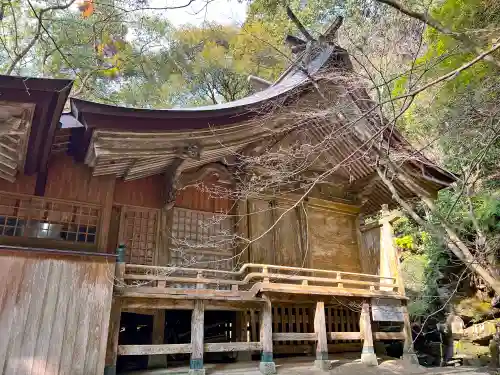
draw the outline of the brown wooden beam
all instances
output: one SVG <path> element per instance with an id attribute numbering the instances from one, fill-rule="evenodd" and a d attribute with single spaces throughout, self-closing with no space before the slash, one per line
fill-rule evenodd
<path id="1" fill-rule="evenodd" d="M 374 334 L 375 340 L 405 340 L 406 336 L 405 332 L 375 332 Z"/>
<path id="2" fill-rule="evenodd" d="M 362 339 L 361 333 L 359 332 L 328 332 L 327 335 L 330 340 L 358 340 Z"/>
<path id="3" fill-rule="evenodd" d="M 233 342 L 229 343 L 210 343 L 204 344 L 204 352 L 229 352 L 250 351 L 260 351 L 262 348 L 262 344 L 259 342 Z"/>
<path id="4" fill-rule="evenodd" d="M 272 336 L 273 341 L 316 341 L 317 339 L 317 333 L 303 333 L 288 332 L 284 333 L 273 333 Z"/>
<path id="5" fill-rule="evenodd" d="M 165 344 L 161 345 L 122 345 L 118 346 L 118 355 L 124 355 L 122 356 L 133 355 L 159 355 L 174 354 L 191 353 L 192 349 L 191 344 Z"/>

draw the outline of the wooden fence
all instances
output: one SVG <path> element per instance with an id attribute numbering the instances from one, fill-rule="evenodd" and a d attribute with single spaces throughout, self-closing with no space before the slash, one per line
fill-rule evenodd
<path id="1" fill-rule="evenodd" d="M 113 285 L 114 265 L 114 258 L 103 255 L 99 256 L 83 252 L 0 247 L 0 366 L 3 375 L 25 374 L 76 375 L 99 375 L 103 373 Z"/>

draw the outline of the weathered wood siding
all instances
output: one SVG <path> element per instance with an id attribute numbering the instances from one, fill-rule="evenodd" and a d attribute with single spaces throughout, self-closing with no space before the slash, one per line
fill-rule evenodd
<path id="1" fill-rule="evenodd" d="M 273 219 L 273 209 L 268 201 L 251 199 L 248 203 L 248 218 L 250 230 L 250 239 L 253 241 L 247 251 L 249 251 L 249 261 L 252 263 L 274 264 L 274 257 L 275 253 L 273 231 L 272 227 Z"/>
<path id="2" fill-rule="evenodd" d="M 232 210 L 233 203 L 230 199 L 222 197 L 217 197 L 211 196 L 210 192 L 205 191 L 195 186 L 190 186 L 178 192 L 176 199 L 175 206 L 177 207 L 201 211 L 214 212 L 220 212 L 227 213 Z"/>
<path id="3" fill-rule="evenodd" d="M 15 193 L 26 194 L 33 195 L 34 193 L 36 181 L 36 175 L 28 176 L 23 174 L 19 173 L 17 174 L 15 182 L 12 183 L 3 179 L 0 179 L 0 191 Z"/>
<path id="4" fill-rule="evenodd" d="M 80 163 L 76 163 L 71 156 L 62 154 L 53 154 L 49 161 L 47 178 L 44 196 L 51 198 L 99 204 L 101 207 L 101 218 L 97 228 L 97 235 L 98 241 L 95 246 L 100 250 L 104 252 L 108 250 L 108 241 L 110 237 L 110 231 L 111 213 L 116 180 L 114 175 L 98 176 L 92 176 L 92 170 L 87 166 Z"/>
<path id="5" fill-rule="evenodd" d="M 136 180 L 126 181 L 119 179 L 116 182 L 114 198 L 115 203 L 126 205 L 128 205 L 161 209 L 164 205 L 164 177 L 161 175 L 154 175 Z"/>
<path id="6" fill-rule="evenodd" d="M 250 239 L 254 240 L 248 250 L 250 263 L 260 263 L 293 266 L 307 266 L 306 252 L 302 245 L 301 237 L 305 233 L 302 233 L 297 210 L 290 202 L 285 200 L 275 201 L 253 199 L 248 201 L 248 217 L 245 221 L 249 228 Z M 245 202 L 239 204 L 245 204 Z"/>
<path id="7" fill-rule="evenodd" d="M 356 215 L 348 214 L 334 211 L 327 208 L 308 207 L 307 218 L 308 227 L 309 247 L 312 268 L 336 270 L 350 272 L 361 272 L 361 267 L 357 239 Z"/>
<path id="8" fill-rule="evenodd" d="M 3 375 L 29 374 L 38 375 L 61 375 L 66 374 L 99 375 L 103 374 L 112 291 L 113 259 L 102 257 L 82 257 L 0 249 L 0 366 Z"/>
<path id="9" fill-rule="evenodd" d="M 360 252 L 361 268 L 363 273 L 367 273 L 375 275 L 380 275 L 380 260 L 381 230 L 380 225 L 376 225 L 374 226 L 368 226 L 361 228 L 360 233 L 361 242 L 360 247 Z"/>
<path id="10" fill-rule="evenodd" d="M 357 207 L 339 204 L 345 211 L 335 210 L 336 205 L 330 202 L 314 199 L 314 205 L 306 203 L 292 207 L 296 201 L 290 198 L 277 200 L 255 199 L 238 202 L 238 230 L 242 236 L 249 238 L 253 241 L 246 251 L 247 255 L 243 256 L 244 261 L 300 267 L 307 267 L 354 272 L 361 271 L 357 234 Z"/>
<path id="11" fill-rule="evenodd" d="M 274 220 L 277 223 L 274 229 L 275 255 L 275 264 L 288 266 L 307 267 L 307 256 L 306 251 L 302 249 L 302 245 L 301 236 L 305 235 L 302 233 L 298 215 L 298 208 L 294 207 L 288 202 L 278 202 L 273 212 Z"/>
<path id="12" fill-rule="evenodd" d="M 93 177 L 91 169 L 83 164 L 75 163 L 73 158 L 67 155 L 59 155 L 51 157 L 48 167 L 48 173 L 45 194 L 46 197 L 92 203 L 104 204 L 109 197 L 113 195 L 115 176 L 105 176 Z"/>

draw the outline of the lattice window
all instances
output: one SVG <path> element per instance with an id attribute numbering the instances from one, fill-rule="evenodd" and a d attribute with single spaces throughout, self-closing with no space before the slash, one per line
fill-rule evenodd
<path id="1" fill-rule="evenodd" d="M 184 267 L 231 270 L 233 265 L 232 258 L 232 252 L 233 230 L 230 218 L 225 215 L 179 208 L 175 207 L 173 213 L 173 221 L 171 233 L 171 246 L 170 251 L 172 264 Z"/>
<path id="2" fill-rule="evenodd" d="M 126 244 L 126 262 L 132 264 L 151 265 L 154 263 L 155 251 L 157 244 L 159 210 L 127 206 L 123 206 L 122 209 L 120 226 L 121 230 L 120 239 Z"/>
<path id="3" fill-rule="evenodd" d="M 100 207 L 97 205 L 21 195 L 0 193 L 0 235 L 60 240 L 77 243 L 95 244 L 100 216 Z"/>

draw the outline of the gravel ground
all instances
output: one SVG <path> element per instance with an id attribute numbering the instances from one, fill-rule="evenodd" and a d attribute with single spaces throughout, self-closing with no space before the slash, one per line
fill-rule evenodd
<path id="1" fill-rule="evenodd" d="M 342 360 L 336 361 L 332 361 L 332 369 L 328 372 L 323 372 L 316 369 L 312 366 L 310 361 L 306 362 L 280 361 L 276 361 L 278 375 L 282 374 L 287 375 L 326 375 L 331 374 L 354 375 L 415 375 L 419 374 L 452 375 L 479 375 L 494 374 L 486 368 L 481 369 L 466 367 L 428 368 L 412 365 L 407 365 L 399 360 L 388 360 L 381 363 L 376 367 L 369 367 L 357 361 L 348 361 Z M 255 367 L 250 365 L 245 369 L 232 367 L 238 364 L 223 366 L 226 368 L 216 368 L 212 371 L 206 373 L 210 375 L 259 375 L 260 373 Z"/>
<path id="2" fill-rule="evenodd" d="M 348 358 L 344 357 L 332 358 L 332 369 L 328 372 L 323 372 L 317 369 L 312 366 L 313 358 L 300 358 L 277 359 L 276 364 L 278 375 L 327 375 L 331 374 L 354 375 L 411 375 L 424 374 L 447 375 L 489 375 L 498 373 L 487 368 L 456 367 L 436 368 L 428 368 L 407 364 L 400 360 L 379 360 L 379 366 L 375 367 L 369 367 L 360 363 L 359 359 L 355 358 Z M 206 371 L 207 375 L 261 375 L 258 369 L 258 362 L 239 362 L 230 364 L 206 365 Z M 163 370 L 145 371 L 130 373 L 128 375 L 178 375 L 187 374 L 189 368 L 185 367 L 179 367 Z"/>

